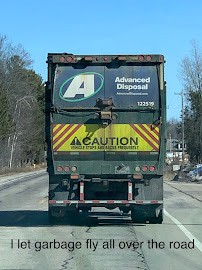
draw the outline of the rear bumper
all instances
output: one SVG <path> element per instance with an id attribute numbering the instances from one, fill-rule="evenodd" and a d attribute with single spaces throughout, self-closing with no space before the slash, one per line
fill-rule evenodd
<path id="1" fill-rule="evenodd" d="M 49 200 L 49 205 L 52 207 L 59 206 L 63 207 L 68 206 L 83 206 L 87 205 L 92 207 L 101 206 L 108 206 L 112 205 L 113 206 L 117 205 L 117 207 L 120 206 L 127 206 L 129 207 L 131 205 L 159 205 L 163 204 L 163 200 L 121 200 Z"/>

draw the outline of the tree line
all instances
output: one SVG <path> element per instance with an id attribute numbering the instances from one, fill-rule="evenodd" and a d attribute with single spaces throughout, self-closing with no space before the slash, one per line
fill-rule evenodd
<path id="1" fill-rule="evenodd" d="M 184 58 L 181 63 L 181 72 L 180 72 L 182 80 L 185 97 L 186 104 L 184 112 L 185 139 L 187 147 L 187 151 L 190 157 L 190 161 L 201 163 L 202 161 L 202 53 L 197 43 L 194 40 L 192 43 L 192 47 L 190 55 Z"/>
<path id="2" fill-rule="evenodd" d="M 44 103 L 44 86 L 41 76 L 37 74 L 32 69 L 32 61 L 28 53 L 19 45 L 15 46 L 10 42 L 6 36 L 0 35 L 0 42 L 0 113 L 0 169 L 5 168 L 12 168 L 24 166 L 28 164 L 39 163 L 44 162 L 44 115 L 43 111 Z"/>
<path id="3" fill-rule="evenodd" d="M 183 97 L 185 101 L 185 107 L 183 112 L 184 116 L 184 132 L 185 138 L 186 150 L 189 155 L 190 161 L 194 163 L 202 163 L 202 53 L 196 41 L 193 40 L 190 55 L 183 58 L 180 64 L 180 78 L 182 82 L 182 90 Z M 175 119 L 170 119 L 167 124 L 167 137 L 168 139 L 171 133 L 172 138 L 180 140 L 182 137 L 182 122 Z"/>

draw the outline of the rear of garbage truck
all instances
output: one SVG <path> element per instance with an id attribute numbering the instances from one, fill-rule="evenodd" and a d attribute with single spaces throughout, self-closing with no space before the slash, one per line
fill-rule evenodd
<path id="1" fill-rule="evenodd" d="M 47 159 L 49 178 L 49 214 L 51 218 L 57 217 L 70 216 L 79 212 L 90 212 L 93 207 L 105 207 L 109 209 L 119 208 L 123 213 L 131 213 L 131 217 L 134 222 L 162 223 L 163 217 L 163 170 L 165 151 L 166 98 L 164 75 L 164 57 L 160 55 L 76 55 L 65 53 L 49 53 L 47 58 L 48 68 L 48 80 L 46 86 L 46 125 Z"/>

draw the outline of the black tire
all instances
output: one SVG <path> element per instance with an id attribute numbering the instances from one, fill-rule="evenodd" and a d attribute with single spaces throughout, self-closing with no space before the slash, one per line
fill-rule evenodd
<path id="1" fill-rule="evenodd" d="M 161 210 L 158 216 L 159 217 L 150 217 L 149 219 L 149 223 L 152 224 L 162 224 L 163 220 L 163 211 Z"/>
<path id="2" fill-rule="evenodd" d="M 49 224 L 59 224 L 61 221 L 61 217 L 58 217 L 54 216 L 52 212 L 50 210 L 48 213 L 48 218 Z"/>
<path id="3" fill-rule="evenodd" d="M 141 223 L 145 224 L 147 220 L 146 214 L 143 212 L 139 211 L 135 209 L 132 209 L 131 212 L 131 218 L 134 223 Z"/>

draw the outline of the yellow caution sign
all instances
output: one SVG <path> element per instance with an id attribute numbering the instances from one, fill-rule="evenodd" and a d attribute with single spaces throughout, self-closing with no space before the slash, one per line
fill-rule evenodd
<path id="1" fill-rule="evenodd" d="M 111 124 L 105 127 L 103 125 L 93 124 L 54 124 L 52 136 L 53 140 L 53 151 L 78 151 L 76 152 L 84 151 L 159 151 L 159 128 L 150 124 Z"/>

